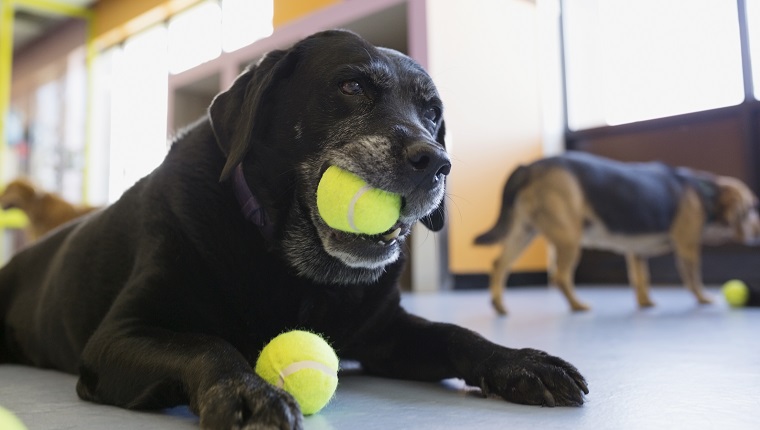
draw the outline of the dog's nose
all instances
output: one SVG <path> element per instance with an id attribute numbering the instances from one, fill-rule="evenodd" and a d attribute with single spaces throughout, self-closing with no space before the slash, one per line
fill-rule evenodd
<path id="1" fill-rule="evenodd" d="M 416 176 L 421 176 L 426 179 L 428 178 L 433 182 L 443 179 L 443 177 L 449 174 L 451 169 L 451 164 L 448 156 L 445 151 L 428 143 L 420 142 L 407 147 L 407 158 L 409 165 Z"/>

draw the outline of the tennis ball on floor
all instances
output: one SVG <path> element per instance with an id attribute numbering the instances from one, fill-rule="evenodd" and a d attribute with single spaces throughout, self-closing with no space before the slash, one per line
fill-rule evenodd
<path id="1" fill-rule="evenodd" d="M 728 281 L 723 285 L 722 290 L 724 297 L 729 304 L 734 307 L 741 307 L 745 305 L 749 298 L 749 289 L 743 281 L 734 279 Z"/>
<path id="2" fill-rule="evenodd" d="M 0 406 L 0 429 L 5 430 L 27 430 L 27 428 L 17 416 L 13 413 L 4 407 Z"/>
<path id="3" fill-rule="evenodd" d="M 317 189 L 317 205 L 320 215 L 327 225 L 334 229 L 346 232 L 370 234 L 378 234 L 386 232 L 398 221 L 401 207 L 401 199 L 399 195 L 371 187 L 364 180 L 352 173 L 335 166 L 330 166 L 322 176 Z"/>
<path id="4" fill-rule="evenodd" d="M 339 364 L 339 360 L 336 354 L 329 344 L 318 335 L 305 331 L 295 330 L 281 334 L 270 341 L 261 352 L 255 367 L 255 372 L 268 382 L 290 393 L 297 401 L 304 415 L 310 415 L 318 412 L 331 400 L 337 387 L 338 380 L 337 375 Z"/>

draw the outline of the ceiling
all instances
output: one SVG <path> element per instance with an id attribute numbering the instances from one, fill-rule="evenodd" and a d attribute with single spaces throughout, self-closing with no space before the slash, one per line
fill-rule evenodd
<path id="1" fill-rule="evenodd" d="M 68 17 L 49 13 L 35 8 L 31 8 L 17 4 L 15 11 L 15 16 L 13 30 L 13 44 L 14 52 L 23 48 L 49 32 L 53 30 L 69 19 Z M 79 7 L 86 7 L 95 3 L 95 0 L 57 0 L 54 2 Z"/>

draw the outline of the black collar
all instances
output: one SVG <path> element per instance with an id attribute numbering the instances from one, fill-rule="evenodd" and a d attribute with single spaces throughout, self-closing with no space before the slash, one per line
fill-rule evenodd
<path id="1" fill-rule="evenodd" d="M 701 178 L 696 178 L 693 182 L 695 190 L 703 204 L 707 222 L 716 222 L 719 218 L 719 189 L 715 181 Z"/>
<path id="2" fill-rule="evenodd" d="M 244 217 L 258 227 L 262 234 L 267 240 L 271 240 L 273 233 L 273 226 L 266 213 L 264 208 L 250 189 L 245 179 L 242 167 L 242 164 L 238 164 L 235 169 L 233 175 L 233 186 L 234 192 Z"/>

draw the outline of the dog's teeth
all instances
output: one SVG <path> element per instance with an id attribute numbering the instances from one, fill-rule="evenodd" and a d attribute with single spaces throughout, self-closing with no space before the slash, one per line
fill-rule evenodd
<path id="1" fill-rule="evenodd" d="M 390 233 L 386 235 L 382 236 L 385 241 L 390 241 L 394 239 L 398 238 L 401 232 L 401 228 L 399 227 L 394 230 Z"/>

